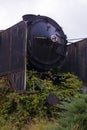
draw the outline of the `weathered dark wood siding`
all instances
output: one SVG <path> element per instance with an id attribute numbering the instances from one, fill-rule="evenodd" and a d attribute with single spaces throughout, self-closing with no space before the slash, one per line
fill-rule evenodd
<path id="1" fill-rule="evenodd" d="M 13 26 L 5 30 L 0 32 L 0 76 L 6 76 L 9 80 L 11 84 L 12 87 L 17 91 L 24 91 L 26 88 L 26 54 L 27 38 L 27 26 L 24 21 L 22 21 Z"/>
<path id="2" fill-rule="evenodd" d="M 63 63 L 62 70 L 65 72 L 71 72 L 77 75 L 81 80 L 86 81 L 87 81 L 87 39 L 83 39 L 85 40 L 82 40 L 78 42 L 73 43 L 67 46 L 67 53 L 64 64 Z"/>

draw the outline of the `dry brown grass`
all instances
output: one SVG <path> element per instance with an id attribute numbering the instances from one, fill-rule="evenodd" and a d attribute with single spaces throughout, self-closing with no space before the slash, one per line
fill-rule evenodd
<path id="1" fill-rule="evenodd" d="M 57 124 L 55 121 L 50 121 L 43 119 L 38 119 L 40 120 L 34 119 L 34 122 L 32 123 L 26 124 L 28 125 L 24 126 L 26 127 L 21 130 L 45 130 L 49 128 L 55 127 Z"/>

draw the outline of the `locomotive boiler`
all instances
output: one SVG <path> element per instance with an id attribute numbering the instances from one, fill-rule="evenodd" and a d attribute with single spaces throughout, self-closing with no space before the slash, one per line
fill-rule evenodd
<path id="1" fill-rule="evenodd" d="M 24 15 L 23 17 L 23 21 L 22 21 L 11 27 L 5 30 L 0 32 L 0 76 L 7 76 L 12 85 L 17 91 L 25 90 L 26 82 L 26 59 L 28 59 L 29 63 L 34 67 L 38 69 L 45 70 L 47 70 L 56 66 L 60 66 L 62 60 L 64 59 L 66 51 L 67 38 L 62 29 L 55 21 L 50 18 L 45 16 L 35 15 Z"/>

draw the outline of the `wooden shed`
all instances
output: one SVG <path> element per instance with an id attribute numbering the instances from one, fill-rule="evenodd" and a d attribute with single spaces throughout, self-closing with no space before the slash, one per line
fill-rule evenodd
<path id="1" fill-rule="evenodd" d="M 66 57 L 64 63 L 62 67 L 63 72 L 70 72 L 76 74 L 82 81 L 86 82 L 87 80 L 87 39 L 83 39 L 83 40 L 70 44 L 67 46 L 67 50 Z"/>

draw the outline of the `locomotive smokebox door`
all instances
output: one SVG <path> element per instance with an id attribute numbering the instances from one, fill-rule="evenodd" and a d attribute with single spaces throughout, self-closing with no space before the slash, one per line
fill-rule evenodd
<path id="1" fill-rule="evenodd" d="M 26 25 L 23 20 L 22 22 L 20 22 L 12 27 L 4 31 L 0 32 L 0 76 L 7 76 L 12 85 L 13 88 L 17 91 L 21 91 L 25 90 L 26 84 L 26 77 L 25 79 L 26 75 L 26 46 L 27 42 L 26 42 L 27 40 L 26 33 L 27 35 L 26 30 Z"/>

